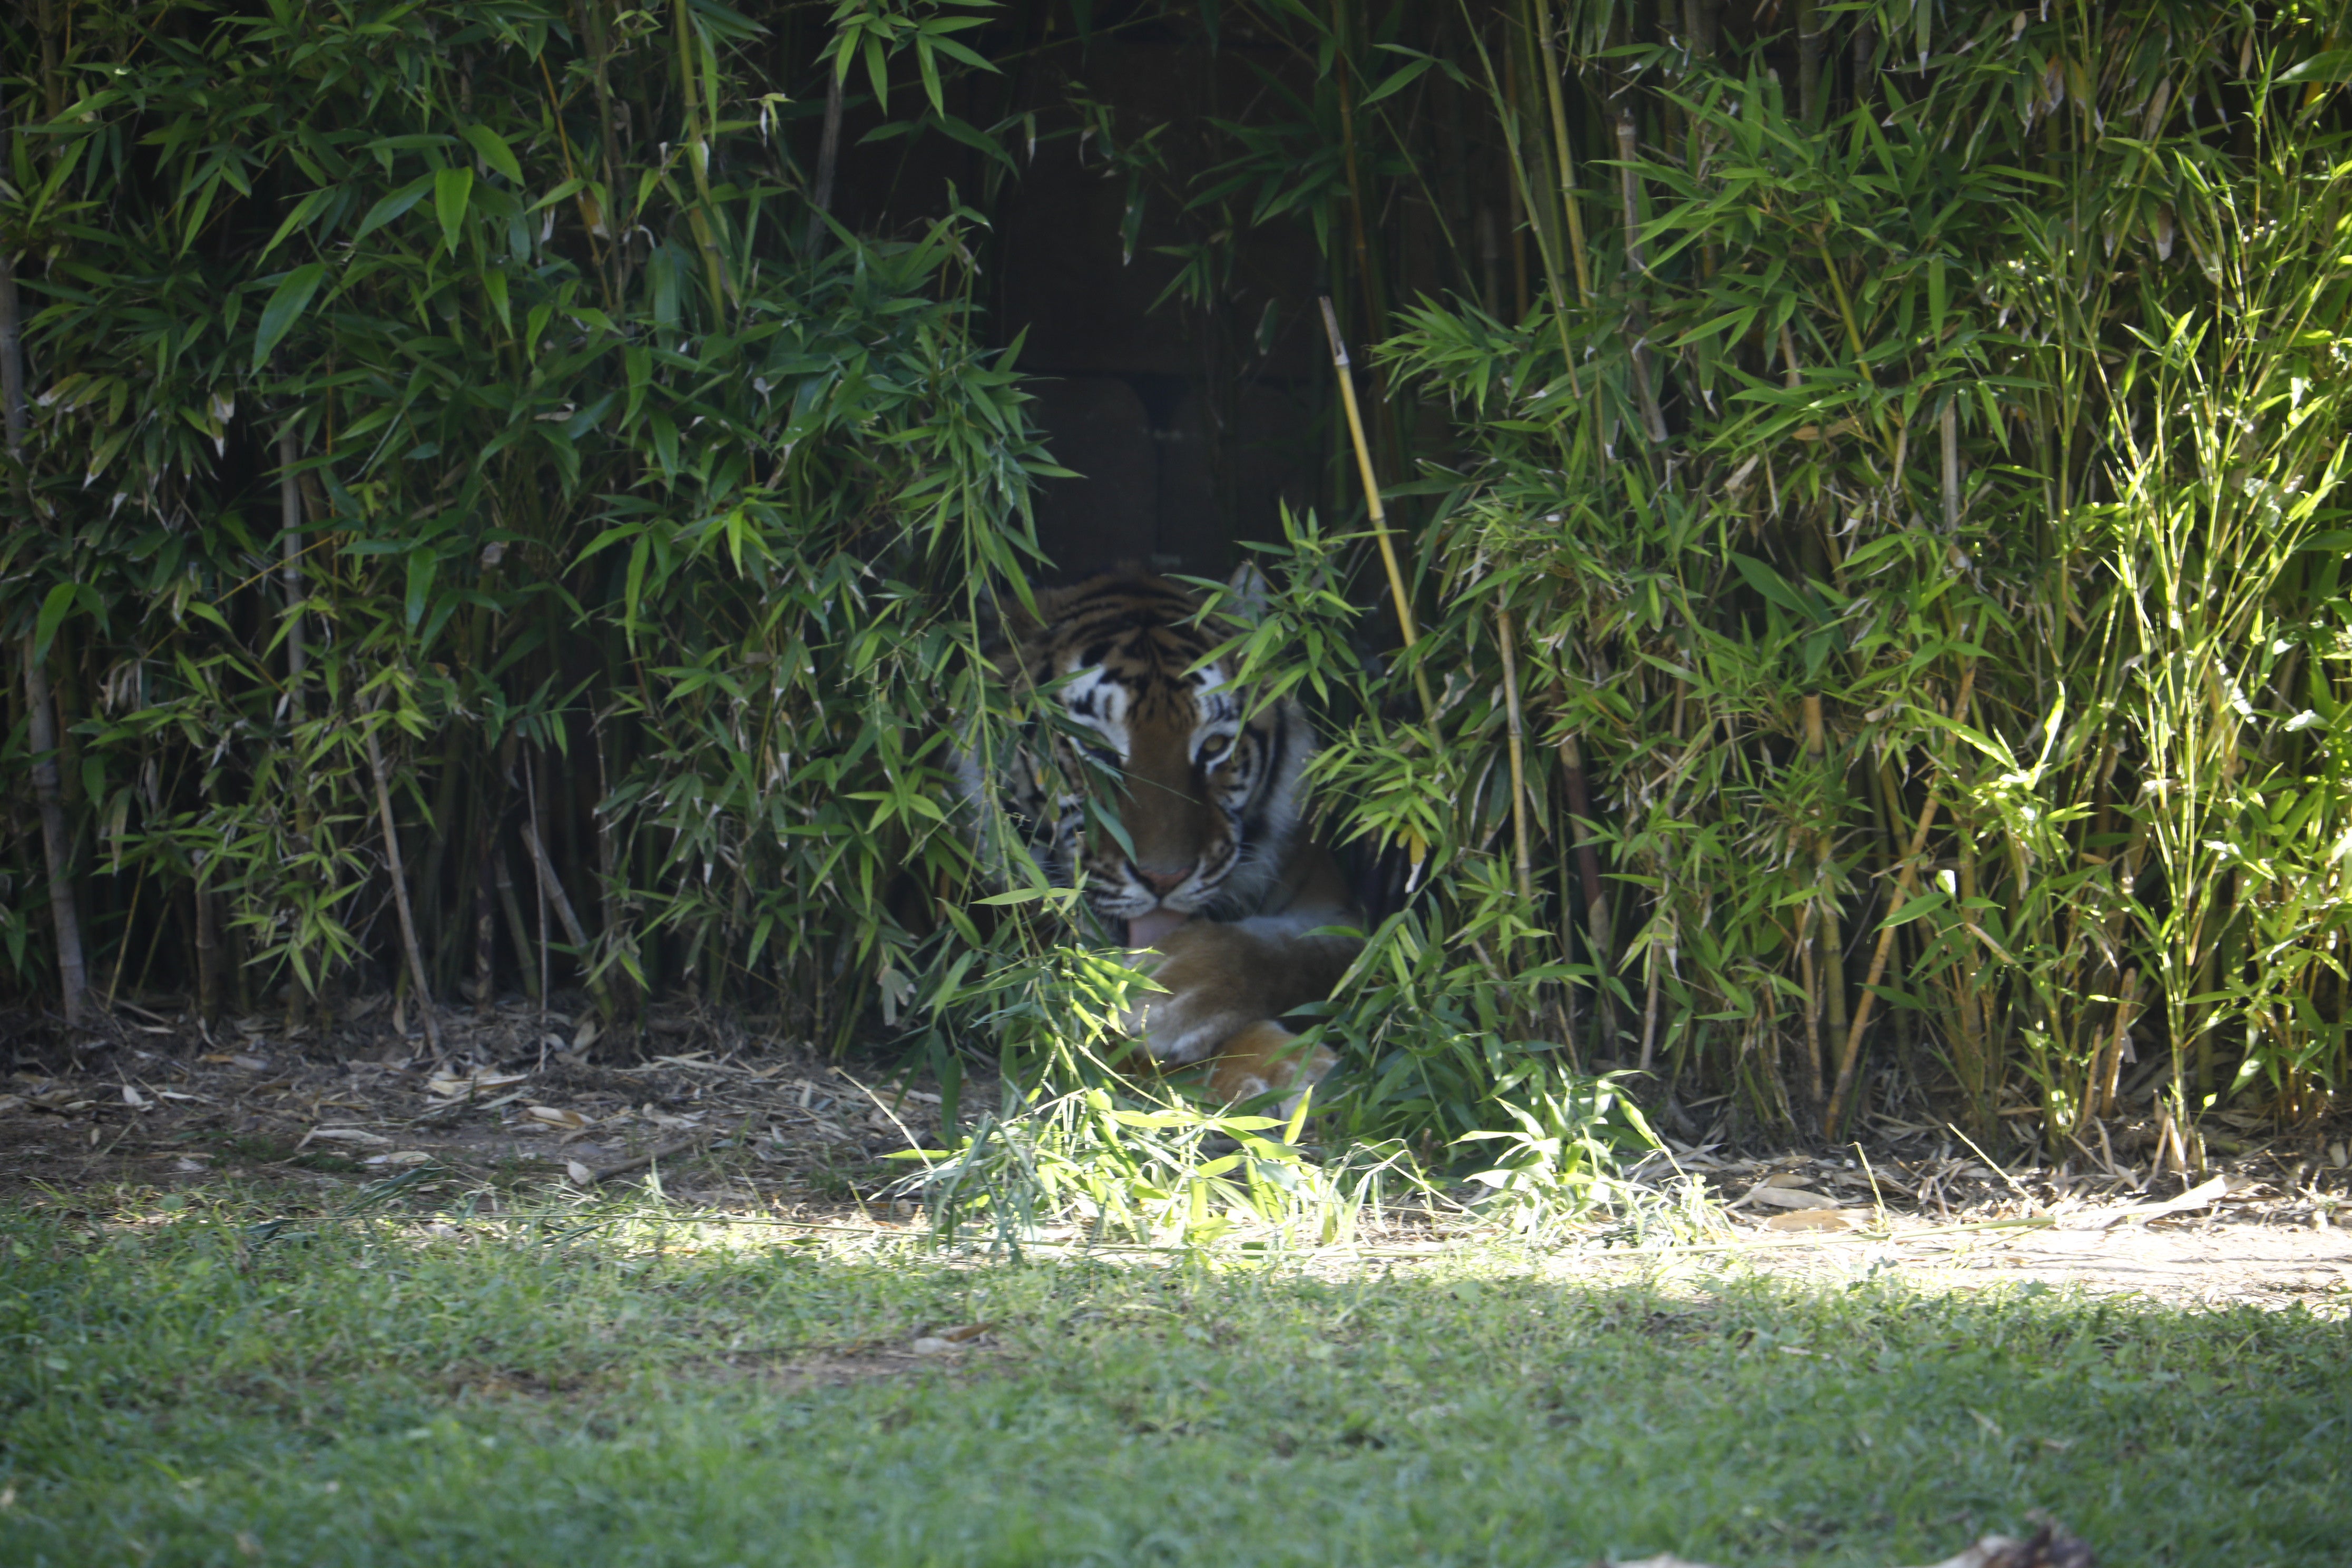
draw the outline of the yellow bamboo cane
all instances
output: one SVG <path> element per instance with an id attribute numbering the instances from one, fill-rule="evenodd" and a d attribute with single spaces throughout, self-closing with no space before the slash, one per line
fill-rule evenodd
<path id="1" fill-rule="evenodd" d="M 1370 523 L 1384 563 L 1407 658 L 1411 657 L 1419 638 L 1402 571 L 1385 520 L 1385 512 L 1352 381 L 1351 364 L 1330 299 L 1326 295 L 1319 301 L 1332 352 L 1349 428 L 1365 490 Z M 1424 672 L 1416 664 L 1412 672 L 1425 719 L 1434 721 L 1435 703 Z"/>

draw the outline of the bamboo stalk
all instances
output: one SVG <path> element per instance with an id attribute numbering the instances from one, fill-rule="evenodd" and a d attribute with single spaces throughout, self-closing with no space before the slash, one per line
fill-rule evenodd
<path id="1" fill-rule="evenodd" d="M 496 942 L 495 885 L 492 860 L 498 813 L 492 796 L 497 775 L 487 769 L 475 794 L 474 862 L 474 959 L 475 1003 L 478 1016 L 488 1017 L 494 1005 Z"/>
<path id="2" fill-rule="evenodd" d="M 1623 216 L 1626 272 L 1629 282 L 1649 274 L 1644 251 L 1640 238 L 1639 188 L 1634 165 L 1639 152 L 1637 130 L 1630 108 L 1621 107 L 1615 123 Z M 1638 298 L 1629 294 L 1625 326 L 1639 405 L 1650 441 L 1662 444 L 1669 438 L 1655 390 L 1652 353 L 1648 345 L 1646 311 Z"/>
<path id="3" fill-rule="evenodd" d="M 1331 37 L 1334 47 L 1331 68 L 1340 111 L 1341 148 L 1349 205 L 1350 234 L 1356 262 L 1357 279 L 1365 312 L 1363 326 L 1368 334 L 1380 331 L 1382 315 L 1379 303 L 1365 216 L 1365 202 L 1359 164 L 1350 68 L 1344 34 L 1345 0 L 1331 0 Z M 1365 458 L 1368 485 L 1370 476 L 1369 455 Z"/>
<path id="4" fill-rule="evenodd" d="M 198 1016 L 207 1022 L 218 1017 L 221 971 L 217 916 L 211 893 L 205 884 L 205 857 L 198 855 L 192 886 L 194 937 L 197 973 Z"/>
<path id="5" fill-rule="evenodd" d="M 303 500 L 296 468 L 300 455 L 294 419 L 289 416 L 279 436 L 281 533 L 281 577 L 289 617 L 286 647 L 289 716 L 299 723 L 304 712 L 303 685 L 307 663 L 303 619 L 299 608 L 303 595 L 300 556 L 300 535 L 303 520 Z"/>
<path id="6" fill-rule="evenodd" d="M 803 248 L 814 255 L 826 231 L 825 217 L 830 212 L 837 164 L 843 106 L 844 73 L 837 68 L 828 72 L 827 97 L 810 210 L 804 230 Z"/>
<path id="7" fill-rule="evenodd" d="M 674 7 L 677 30 L 682 100 L 687 120 L 688 139 L 685 153 L 698 199 L 688 214 L 691 230 L 703 257 L 715 319 L 724 324 L 728 316 L 728 303 L 732 291 L 717 240 L 708 169 L 709 151 L 705 133 L 705 123 L 715 124 L 718 115 L 717 102 L 709 103 L 706 118 L 697 83 L 701 75 L 698 35 L 686 0 L 677 0 Z"/>
<path id="8" fill-rule="evenodd" d="M 367 751 L 373 779 L 395 905 L 414 989 L 430 1047 L 437 1060 L 446 1058 L 435 1010 L 409 898 L 385 766 L 376 731 L 371 728 L 367 733 Z"/>
<path id="9" fill-rule="evenodd" d="M 79 913 L 71 873 L 72 839 L 63 807 L 57 756 L 58 742 L 50 690 L 42 660 L 36 656 L 35 637 L 28 634 L 22 642 L 22 652 L 28 713 L 27 744 L 33 755 L 31 767 L 46 857 L 51 915 L 57 944 L 63 1014 L 68 1026 L 80 1027 L 91 1023 L 87 999 L 88 979 Z"/>
<path id="10" fill-rule="evenodd" d="M 1801 906 L 1795 938 L 1803 994 L 1802 1017 L 1806 1045 L 1805 1066 L 1805 1091 L 1809 1109 L 1818 1113 L 1823 1102 L 1823 1082 L 1820 1020 L 1820 992 L 1817 968 L 1812 955 L 1811 925 L 1817 912 L 1818 900 L 1809 900 Z"/>
<path id="11" fill-rule="evenodd" d="M 1612 1052 L 1615 1026 L 1613 1005 L 1608 987 L 1611 947 L 1607 902 L 1601 879 L 1597 847 L 1585 835 L 1582 824 L 1594 821 L 1580 741 L 1572 731 L 1562 735 L 1559 744 L 1574 841 L 1573 849 L 1586 905 L 1588 950 L 1594 967 L 1595 1054 Z"/>
<path id="12" fill-rule="evenodd" d="M 1862 1035 L 1868 1022 L 1876 986 L 1883 977 L 1895 927 L 1894 921 L 1916 883 L 1917 864 L 1939 804 L 1932 791 L 1923 806 L 1897 878 L 1865 982 L 1843 1048 L 1836 1083 L 1824 1119 L 1824 1131 L 1834 1132 L 1841 1121 L 1854 1074 Z M 1965 670 L 1950 714 L 1957 721 L 1965 716 L 1976 673 L 1973 664 Z"/>
<path id="13" fill-rule="evenodd" d="M 1496 605 L 1498 642 L 1500 646 L 1507 707 L 1507 743 L 1511 784 L 1511 810 L 1514 828 L 1517 885 L 1521 900 L 1532 916 L 1534 907 L 1529 842 L 1525 799 L 1522 719 L 1514 647 L 1514 629 L 1508 607 Z"/>
<path id="14" fill-rule="evenodd" d="M 532 963 L 534 945 L 516 893 L 508 858 L 502 846 L 491 850 L 491 865 L 497 893 L 527 996 L 533 1002 L 541 1002 L 544 996 L 541 968 Z"/>
<path id="15" fill-rule="evenodd" d="M 543 871 L 544 854 L 540 847 L 538 826 L 540 821 L 538 770 L 534 764 L 525 764 L 523 771 L 527 797 L 528 816 L 521 827 L 524 841 L 531 858 L 536 902 L 539 968 L 538 999 L 541 1005 L 542 1019 L 551 994 L 551 973 L 548 889 L 549 877 Z"/>
<path id="16" fill-rule="evenodd" d="M 1534 0 L 1538 35 L 1545 73 L 1549 110 L 1555 147 L 1556 174 L 1562 210 L 1566 218 L 1580 304 L 1589 308 L 1592 303 L 1593 289 L 1584 230 L 1573 177 L 1573 167 L 1559 70 L 1546 0 Z"/>
<path id="17" fill-rule="evenodd" d="M 593 976 L 589 968 L 589 942 L 586 932 L 561 883 L 532 825 L 527 821 L 521 827 L 523 842 L 536 869 L 543 895 L 560 921 L 579 958 L 584 984 L 602 1011 L 611 1012 L 610 997 L 602 981 Z"/>
<path id="18" fill-rule="evenodd" d="M 0 246 L 0 418 L 5 420 L 5 448 L 11 458 L 21 459 L 27 426 L 27 408 L 22 353 L 20 303 L 12 252 L 5 246 Z M 0 172 L 8 169 L 11 134 L 5 88 L 0 88 Z"/>
<path id="19" fill-rule="evenodd" d="M 1817 0 L 1795 0 L 1795 25 L 1797 36 L 1800 117 L 1808 126 L 1815 122 L 1821 107 L 1821 85 L 1822 41 Z"/>
<path id="20" fill-rule="evenodd" d="M 1961 514 L 1961 476 L 1955 394 L 1944 400 L 1939 416 L 1941 456 L 1941 492 L 1944 521 L 1948 529 L 1957 529 Z"/>
<path id="21" fill-rule="evenodd" d="M 1339 379 L 1347 422 L 1365 490 L 1370 519 L 1389 581 L 1406 657 L 1411 658 L 1419 638 L 1403 576 L 1387 525 L 1379 485 L 1356 396 L 1349 359 L 1330 298 L 1323 296 L 1320 304 Z M 1426 675 L 1416 660 L 1412 671 L 1426 721 L 1434 721 L 1436 707 Z"/>
<path id="22" fill-rule="evenodd" d="M 607 256 L 611 269 L 608 282 L 609 299 L 616 304 L 625 292 L 629 267 L 628 247 L 625 241 L 634 215 L 622 215 L 617 205 L 623 198 L 621 157 L 609 72 L 610 49 L 604 11 L 606 0 L 580 0 L 593 63 L 591 78 L 597 99 L 599 128 L 604 163 L 603 221 L 608 238 Z"/>

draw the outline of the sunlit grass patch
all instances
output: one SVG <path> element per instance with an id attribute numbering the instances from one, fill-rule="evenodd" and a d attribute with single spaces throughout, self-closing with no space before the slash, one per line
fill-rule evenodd
<path id="1" fill-rule="evenodd" d="M 2346 1328 L 2300 1312 L 2182 1314 L 2055 1293 L 1937 1298 L 1884 1280 L 1811 1290 L 1748 1277 L 1702 1258 L 1605 1276 L 1576 1258 L 1506 1246 L 1455 1250 L 1424 1263 L 1300 1255 L 1276 1266 L 1198 1250 L 1019 1262 L 929 1252 L 905 1235 L 780 1234 L 639 1205 L 545 1219 L 397 1214 L 303 1220 L 269 1234 L 250 1204 L 106 1215 L 18 1205 L 1 1217 L 0 1561 L 16 1563 L 248 1561 L 318 1563 L 1575 1562 L 1668 1550 L 1717 1563 L 1926 1562 L 2047 1508 L 2117 1563 L 2328 1563 L 2346 1526 L 2347 1446 L 2328 1439 L 2352 1391 Z"/>

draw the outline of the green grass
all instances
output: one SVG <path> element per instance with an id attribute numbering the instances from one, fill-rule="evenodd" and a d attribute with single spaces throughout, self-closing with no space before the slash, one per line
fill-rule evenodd
<path id="1" fill-rule="evenodd" d="M 1822 1290 L 1685 1272 L 1668 1285 L 1582 1284 L 1559 1262 L 1526 1255 L 1328 1270 L 1174 1261 L 970 1263 L 618 1215 L 604 1228 L 462 1222 L 446 1237 L 406 1217 L 296 1225 L 258 1244 L 251 1199 L 109 1215 L 14 1203 L 0 1220 L 0 1563 L 1566 1563 L 1665 1551 L 1722 1564 L 1927 1563 L 2045 1507 L 2094 1543 L 2106 1565 L 2339 1563 L 2352 1519 L 2352 1362 L 2346 1326 L 2298 1312 L 2180 1314 L 2051 1294 L 1930 1298 L 1885 1279 Z M 946 1365 L 830 1388 L 789 1376 L 792 1363 L 981 1320 L 999 1343 Z"/>

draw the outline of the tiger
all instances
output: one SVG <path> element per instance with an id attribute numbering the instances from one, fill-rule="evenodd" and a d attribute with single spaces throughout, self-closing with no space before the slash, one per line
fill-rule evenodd
<path id="1" fill-rule="evenodd" d="M 1328 997 L 1361 948 L 1360 919 L 1336 857 L 1308 830 L 1302 795 L 1316 738 L 1300 704 L 1287 695 L 1254 705 L 1225 658 L 1208 658 L 1233 629 L 1202 620 L 1201 600 L 1181 584 L 1135 570 L 1117 570 L 1034 598 L 1038 615 L 1005 614 L 994 639 L 993 669 L 1024 703 L 1039 691 L 1060 702 L 1066 724 L 1028 722 L 992 778 L 969 752 L 959 759 L 964 791 L 977 803 L 1001 805 L 1049 884 L 1083 887 L 1083 898 L 1156 985 L 1121 1017 L 1122 1029 L 1163 1070 L 1205 1063 L 1209 1096 L 1225 1105 L 1278 1096 L 1277 1113 L 1287 1117 L 1337 1063 L 1329 1048 L 1306 1045 L 1280 1020 L 1299 1007 Z M 1234 581 L 1235 601 L 1246 605 L 1263 593 L 1263 580 L 1245 566 Z M 1093 779 L 1101 798 L 1092 830 L 1076 782 Z M 1114 816 L 1127 842 L 1099 822 Z"/>

